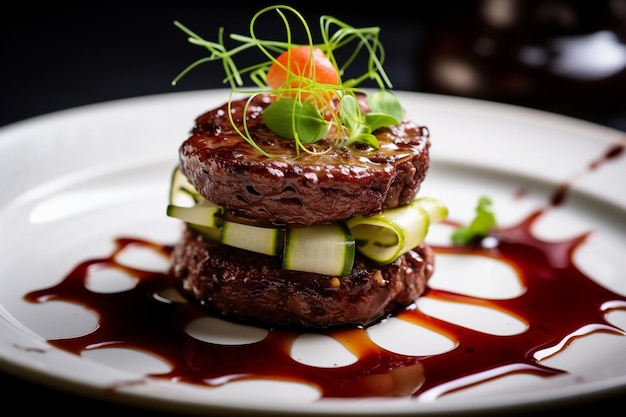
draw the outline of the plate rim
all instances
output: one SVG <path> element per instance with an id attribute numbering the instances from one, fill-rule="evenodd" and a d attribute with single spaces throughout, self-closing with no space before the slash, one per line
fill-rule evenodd
<path id="1" fill-rule="evenodd" d="M 455 108 L 473 105 L 476 112 L 495 112 L 499 115 L 516 120 L 536 120 L 550 126 L 565 125 L 572 129 L 581 129 L 594 140 L 600 140 L 609 143 L 624 143 L 626 134 L 616 129 L 567 116 L 529 108 L 468 98 L 406 91 L 394 91 L 403 100 L 417 99 L 434 101 L 438 106 L 451 105 Z M 149 95 L 115 100 L 72 108 L 38 116 L 0 127 L 0 155 L 2 150 L 12 146 L 19 146 L 15 143 L 36 124 L 38 129 L 43 125 L 88 114 L 93 115 L 119 107 L 130 108 L 156 102 L 159 106 L 163 105 L 163 101 L 170 102 L 204 98 L 208 96 L 215 97 L 208 101 L 218 102 L 227 89 L 213 89 Z M 536 400 L 536 393 L 520 396 L 520 401 L 515 404 L 484 405 L 477 399 L 469 409 L 466 398 L 458 404 L 453 401 L 444 401 L 444 410 L 439 404 L 429 405 L 420 403 L 421 410 L 386 410 L 393 415 L 413 414 L 426 415 L 431 412 L 440 415 L 444 411 L 449 413 L 475 411 L 500 411 L 509 408 L 544 406 L 584 397 L 590 398 L 613 391 L 618 392 L 626 391 L 626 374 L 610 385 L 600 381 L 573 388 L 555 398 L 553 393 L 543 395 L 541 400 Z M 80 382 L 68 377 L 51 373 L 12 361 L 0 344 L 0 368 L 4 372 L 38 383 L 66 389 L 71 392 L 100 399 L 114 400 L 131 405 L 150 406 L 145 400 L 155 401 L 151 395 L 144 396 L 136 393 L 122 393 L 113 398 L 104 395 L 102 386 Z M 160 410 L 169 409 L 181 411 L 181 407 L 187 406 L 189 411 L 209 411 L 213 408 L 233 407 L 232 405 L 220 404 L 216 406 L 209 404 L 199 404 L 191 405 L 186 402 L 175 403 L 170 399 L 161 399 L 155 402 Z M 324 405 L 313 410 L 300 410 L 306 415 L 318 415 L 336 411 L 337 403 L 332 406 Z M 8 314 L 0 304 L 0 326 L 17 326 L 6 319 Z M 374 408 L 369 410 L 360 408 L 354 412 L 373 415 L 381 411 Z M 242 413 L 254 413 L 255 410 L 240 406 L 233 409 Z M 277 408 L 268 411 L 285 412 L 294 412 L 294 408 Z M 339 411 L 348 416 L 352 411 L 347 408 Z M 0 201 L 0 214 L 5 207 Z M 0 165 L 0 179 L 2 176 L 2 169 Z M 26 331 L 17 327 L 16 331 Z M 294 407 L 303 407 L 300 403 Z"/>

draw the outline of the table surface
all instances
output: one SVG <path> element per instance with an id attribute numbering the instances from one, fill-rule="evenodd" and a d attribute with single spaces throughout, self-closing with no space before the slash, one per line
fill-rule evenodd
<path id="1" fill-rule="evenodd" d="M 35 9 L 27 5 L 18 5 L 9 22 L 0 26 L 3 63 L 0 67 L 0 126 L 59 110 L 105 101 L 145 95 L 225 87 L 222 81 L 223 74 L 209 68 L 192 73 L 174 87 L 170 82 L 185 67 L 200 56 L 202 51 L 188 44 L 184 35 L 172 23 L 178 20 L 213 40 L 220 25 L 233 32 L 247 33 L 249 18 L 258 10 L 258 6 L 228 6 L 214 7 L 202 2 L 184 1 L 147 6 L 133 3 L 112 2 L 68 6 L 45 5 Z M 387 52 L 385 66 L 396 90 L 439 92 L 430 87 L 421 68 L 432 57 L 425 54 L 433 28 L 444 23 L 459 2 L 447 0 L 431 5 L 420 4 L 421 10 L 418 14 L 404 13 L 400 5 L 390 7 L 388 13 L 373 13 L 366 8 L 357 9 L 339 6 L 335 3 L 318 2 L 317 6 L 299 9 L 308 17 L 321 13 L 335 15 L 356 26 L 380 26 L 382 40 Z M 132 412 L 136 415 L 165 416 L 171 414 L 92 399 L 28 381 L 5 372 L 0 372 L 0 382 L 3 389 L 3 405 L 36 412 L 58 411 L 68 413 L 97 410 L 101 413 Z M 586 119 L 593 122 L 626 131 L 626 105 L 612 106 L 609 112 L 599 106 L 590 106 L 581 95 L 575 99 L 580 103 L 579 109 L 551 107 L 551 111 Z M 559 412 L 593 412 L 599 409 L 619 409 L 626 404 L 626 391 L 607 394 L 606 398 L 582 401 L 557 408 Z M 533 415 L 553 415 L 555 409 L 535 411 Z"/>

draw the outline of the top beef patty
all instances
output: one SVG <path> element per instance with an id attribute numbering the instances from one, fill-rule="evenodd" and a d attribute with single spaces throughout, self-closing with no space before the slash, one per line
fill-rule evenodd
<path id="1" fill-rule="evenodd" d="M 357 214 L 372 215 L 387 209 L 407 204 L 415 197 L 428 170 L 430 141 L 428 129 L 405 119 L 397 126 L 378 129 L 375 133 L 381 146 L 375 150 L 366 147 L 346 148 L 333 147 L 333 142 L 340 134 L 330 131 L 328 137 L 311 146 L 312 150 L 325 153 L 312 155 L 301 150 L 297 158 L 295 141 L 277 137 L 262 121 L 262 112 L 271 102 L 269 96 L 258 95 L 253 97 L 244 115 L 247 98 L 231 101 L 231 115 L 240 131 L 247 129 L 257 145 L 270 154 L 270 158 L 263 155 L 246 142 L 232 126 L 228 116 L 228 103 L 214 109 L 198 117 L 190 136 L 181 146 L 179 152 L 181 170 L 202 196 L 237 216 L 273 225 L 312 225 L 343 220 Z M 368 111 L 363 97 L 359 97 L 362 111 Z"/>

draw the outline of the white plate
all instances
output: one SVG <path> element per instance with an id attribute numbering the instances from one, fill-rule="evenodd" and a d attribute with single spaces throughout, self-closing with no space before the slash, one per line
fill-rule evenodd
<path id="1" fill-rule="evenodd" d="M 312 387 L 267 381 L 254 384 L 226 384 L 218 389 L 165 381 L 146 381 L 145 373 L 167 371 L 165 363 L 137 352 L 97 349 L 81 356 L 51 347 L 46 339 L 75 337 L 92 330 L 98 320 L 79 306 L 54 302 L 31 304 L 22 299 L 27 292 L 55 285 L 81 261 L 106 256 L 112 251 L 115 236 L 136 236 L 163 244 L 173 243 L 179 235 L 179 223 L 163 214 L 169 178 L 177 159 L 177 149 L 199 114 L 224 102 L 226 90 L 218 90 L 143 97 L 68 110 L 8 126 L 0 131 L 0 365 L 8 371 L 76 392 L 84 392 L 160 410 L 252 413 L 256 412 L 364 415 L 420 415 L 495 410 L 563 401 L 582 395 L 592 395 L 626 387 L 626 336 L 598 333 L 575 339 L 564 351 L 542 361 L 544 365 L 568 371 L 563 375 L 549 378 L 527 375 L 510 375 L 441 397 L 436 396 L 387 398 L 321 399 Z M 451 219 L 463 222 L 470 220 L 479 195 L 488 195 L 495 203 L 496 213 L 502 225 L 513 225 L 540 207 L 545 207 L 557 186 L 571 184 L 567 200 L 544 217 L 533 230 L 541 239 L 570 239 L 593 229 L 593 238 L 580 249 L 580 268 L 604 287 L 626 297 L 626 181 L 626 158 L 623 154 L 591 168 L 609 149 L 625 145 L 625 133 L 572 119 L 516 107 L 463 99 L 404 92 L 397 92 L 411 119 L 430 128 L 432 139 L 432 167 L 420 194 L 436 196 L 448 204 Z M 306 359 L 311 366 L 340 366 L 350 361 L 349 355 L 333 352 L 334 347 L 307 335 L 295 344 L 292 356 Z M 370 337 L 390 350 L 403 349 L 403 340 L 410 337 L 396 320 L 389 320 L 371 330 Z M 488 313 L 471 312 L 477 326 L 490 324 L 486 332 L 504 335 L 520 332 L 521 322 Z M 485 274 L 485 264 L 476 277 L 493 274 L 508 282 L 497 288 L 487 282 L 487 297 L 497 298 L 521 291 L 510 268 L 497 268 Z M 433 283 L 445 288 L 447 275 L 473 274 L 463 260 L 441 256 Z M 438 307 L 426 299 L 419 307 L 450 320 L 461 320 L 467 313 L 454 307 Z M 438 339 L 419 334 L 420 349 L 407 354 L 421 355 L 450 349 Z M 143 268 L 165 271 L 168 263 L 162 258 L 138 259 Z M 609 323 L 626 330 L 626 310 L 608 313 Z M 446 231 L 434 227 L 427 238 L 436 245 Z M 460 292 L 480 291 L 466 281 L 458 282 Z M 108 397 L 105 390 L 117 385 L 117 396 Z M 144 381 L 119 387 L 120 381 Z"/>

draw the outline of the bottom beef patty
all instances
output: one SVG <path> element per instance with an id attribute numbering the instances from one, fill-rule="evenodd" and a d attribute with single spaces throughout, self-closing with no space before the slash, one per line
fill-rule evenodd
<path id="1" fill-rule="evenodd" d="M 304 272 L 283 270 L 279 258 L 252 252 L 207 241 L 190 229 L 186 229 L 182 237 L 173 248 L 171 274 L 181 292 L 189 299 L 199 303 L 208 310 L 227 318 L 269 326 L 293 326 L 319 328 L 347 325 L 367 326 L 412 303 L 423 293 L 434 269 L 434 255 L 432 249 L 424 243 L 386 265 L 375 265 L 357 255 L 352 272 L 349 277 L 337 277 Z"/>

